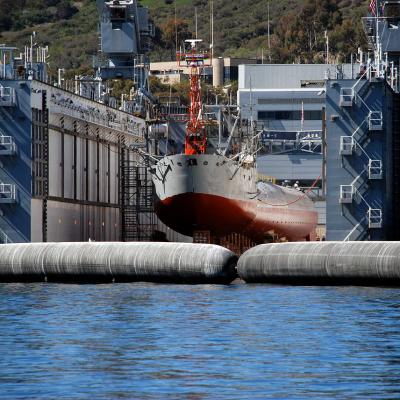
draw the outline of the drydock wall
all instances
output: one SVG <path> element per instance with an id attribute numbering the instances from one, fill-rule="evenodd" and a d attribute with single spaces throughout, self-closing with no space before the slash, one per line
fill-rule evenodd
<path id="1" fill-rule="evenodd" d="M 392 203 L 393 181 L 392 125 L 393 103 L 393 93 L 385 81 L 364 79 L 360 81 L 350 80 L 334 80 L 327 83 L 326 103 L 327 131 L 327 240 L 385 240 L 393 238 L 393 212 Z M 369 115 L 371 111 L 382 113 L 382 129 L 371 130 L 369 126 Z M 341 141 L 344 136 L 347 141 L 354 140 L 351 151 L 347 142 L 347 155 L 342 150 Z M 382 215 L 381 226 L 378 222 L 380 218 L 369 220 L 369 209 L 374 210 L 376 216 Z M 354 87 L 353 98 L 347 96 L 348 104 L 343 103 L 343 93 L 350 93 Z M 378 168 L 374 169 L 369 168 L 372 161 L 377 165 L 381 164 L 381 175 Z M 347 200 L 343 199 L 341 193 L 349 193 L 353 189 L 353 196 L 349 194 Z"/>
<path id="2" fill-rule="evenodd" d="M 8 194 L 3 192 L 0 196 L 0 241 L 22 242 L 59 241 L 86 241 L 90 239 L 102 241 L 120 240 L 120 181 L 119 172 L 121 147 L 144 141 L 145 124 L 143 120 L 57 88 L 37 81 L 7 81 L 0 82 L 13 93 L 13 102 L 0 101 L 0 129 L 2 137 L 10 137 L 15 144 L 15 153 L 7 155 L 0 153 L 0 184 L 15 185 L 15 198 L 9 199 Z"/>
<path id="3" fill-rule="evenodd" d="M 3 86 L 3 90 L 0 94 L 0 133 L 2 142 L 0 160 L 0 182 L 1 186 L 0 203 L 0 242 L 10 240 L 17 242 L 31 241 L 31 225 L 30 221 L 32 192 L 31 187 L 32 161 L 31 134 L 32 118 L 31 95 L 31 83 L 23 81 L 19 82 L 13 81 L 0 81 Z M 2 144 L 9 140 L 10 145 Z"/>

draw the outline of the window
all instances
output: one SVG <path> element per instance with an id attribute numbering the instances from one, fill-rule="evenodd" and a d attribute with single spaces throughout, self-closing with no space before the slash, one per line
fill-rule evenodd
<path id="1" fill-rule="evenodd" d="M 295 111 L 258 111 L 258 120 L 302 120 L 302 110 L 297 110 Z M 322 110 L 312 110 L 310 111 L 304 111 L 304 120 L 322 120 Z"/>

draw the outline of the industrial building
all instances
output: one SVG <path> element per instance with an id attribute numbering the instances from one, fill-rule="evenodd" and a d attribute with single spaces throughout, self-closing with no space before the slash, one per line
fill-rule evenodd
<path id="1" fill-rule="evenodd" d="M 99 103 L 89 100 L 36 80 L 2 80 L 0 82 L 0 130 L 1 134 L 0 203 L 1 210 L 0 228 L 5 240 L 15 242 L 34 241 L 120 240 L 120 168 L 122 148 L 138 142 L 144 143 L 145 125 L 143 120 L 117 110 L 113 110 Z"/>
<path id="2" fill-rule="evenodd" d="M 0 46 L 0 219 L 0 242 L 151 240 L 156 237 L 161 240 L 188 241 L 193 240 L 173 232 L 158 220 L 154 211 L 154 191 L 147 165 L 141 157 L 138 148 L 159 156 L 182 151 L 185 116 L 175 121 L 164 115 L 167 128 L 152 116 L 153 99 L 147 88 L 148 73 L 173 81 L 188 72 L 177 68 L 177 63 L 149 64 L 145 56 L 151 31 L 144 7 L 136 12 L 132 2 L 99 2 L 102 58 L 97 61 L 95 75 L 77 79 L 68 90 L 48 80 L 46 62 L 47 48 L 27 47 L 20 56 L 13 47 Z M 285 65 L 253 64 L 255 60 L 215 59 L 212 68 L 205 68 L 206 79 L 215 86 L 229 85 L 232 80 L 239 80 L 238 101 L 240 115 L 236 116 L 236 105 L 215 105 L 207 108 L 219 123 L 210 135 L 208 146 L 223 152 L 225 141 L 241 139 L 232 136 L 237 122 L 255 121 L 260 139 L 257 166 L 260 177 L 287 186 L 295 186 L 312 196 L 319 214 L 319 238 L 330 240 L 400 240 L 397 230 L 400 220 L 397 204 L 400 200 L 400 82 L 399 77 L 400 17 L 394 17 L 392 5 L 399 6 L 399 2 L 387 2 L 385 10 L 392 16 L 365 18 L 364 25 L 374 60 L 360 54 L 358 63 L 338 65 Z M 134 86 L 130 99 L 117 104 L 107 89 L 109 79 L 132 78 Z M 145 23 L 139 32 L 134 28 L 139 16 Z M 122 38 L 115 50 L 110 44 L 122 32 Z M 113 27 L 124 26 L 118 34 Z M 223 108 L 232 119 L 224 117 Z"/>
<path id="3" fill-rule="evenodd" d="M 397 177 L 398 137 L 399 133 L 398 117 L 400 110 L 398 96 L 383 79 L 371 78 L 363 80 L 338 80 L 329 82 L 327 93 L 327 180 L 327 205 L 328 209 L 327 224 L 328 240 L 388 240 L 397 238 L 396 227 L 396 207 L 398 200 Z"/>
<path id="4" fill-rule="evenodd" d="M 383 2 L 382 15 L 372 15 L 363 21 L 371 52 L 374 56 L 359 54 L 359 64 L 333 65 L 248 65 L 239 67 L 239 91 L 238 95 L 243 117 L 257 121 L 257 126 L 262 132 L 263 151 L 257 160 L 260 172 L 274 176 L 278 181 L 308 180 L 321 174 L 324 184 L 322 195 L 326 197 L 326 222 L 327 240 L 399 240 L 397 228 L 400 217 L 397 207 L 399 200 L 399 129 L 400 102 L 399 97 L 400 1 Z"/>
<path id="5" fill-rule="evenodd" d="M 160 239 L 184 240 L 159 222 L 154 212 L 152 183 L 145 166 L 133 148 L 150 146 L 150 130 L 144 119 L 133 115 L 151 114 L 150 95 L 146 92 L 148 65 L 143 55 L 148 49 L 148 41 L 151 31 L 146 9 L 131 1 L 107 2 L 99 1 L 101 44 L 101 57 L 96 62 L 96 69 L 93 76 L 79 77 L 65 90 L 59 70 L 58 82 L 50 82 L 46 64 L 48 49 L 32 43 L 20 53 L 13 47 L 0 46 L 0 242 L 82 241 L 149 240 L 158 235 Z M 131 78 L 135 85 L 135 91 L 130 100 L 124 102 L 117 108 L 117 100 L 109 96 L 108 80 L 121 77 Z M 118 48 L 109 44 L 118 41 Z"/>
<path id="6" fill-rule="evenodd" d="M 341 79 L 330 81 L 327 86 L 326 114 L 327 124 L 327 169 L 327 224 L 328 240 L 399 240 L 398 228 L 400 220 L 398 206 L 400 199 L 399 179 L 400 175 L 400 127 L 399 62 L 400 40 L 400 1 L 385 1 L 382 16 L 373 15 L 363 20 L 365 30 L 374 59 L 366 59 L 361 73 L 357 80 L 345 80 Z"/>
<path id="7" fill-rule="evenodd" d="M 203 73 L 204 81 L 209 84 L 213 84 L 214 87 L 222 86 L 231 84 L 234 81 L 238 81 L 239 77 L 239 65 L 254 64 L 258 61 L 254 59 L 236 58 L 224 57 L 214 58 L 210 67 L 205 67 Z M 178 83 L 188 80 L 189 72 L 189 68 L 184 66 L 179 66 L 176 61 L 171 61 L 167 62 L 150 62 L 150 75 L 159 78 L 164 83 Z"/>

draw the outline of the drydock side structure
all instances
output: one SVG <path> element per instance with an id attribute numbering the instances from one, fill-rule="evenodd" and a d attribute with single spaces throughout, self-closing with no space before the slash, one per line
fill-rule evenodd
<path id="1" fill-rule="evenodd" d="M 40 47 L 31 37 L 31 42 L 18 57 L 16 48 L 0 46 L 0 242 L 81 241 L 150 240 L 158 226 L 153 209 L 153 187 L 146 168 L 131 149 L 135 147 L 146 147 L 147 126 L 144 119 L 136 116 L 144 116 L 151 106 L 151 97 L 146 91 L 148 67 L 144 56 L 154 29 L 149 21 L 148 10 L 133 0 L 109 1 L 97 0 L 100 17 L 100 57 L 95 60 L 95 73 L 91 76 L 76 76 L 73 82 L 63 80 L 63 70 L 58 70 L 58 82 L 50 82 L 47 72 L 47 48 Z M 112 98 L 108 79 L 130 78 L 135 84 L 129 97 L 125 97 L 117 110 L 117 99 Z"/>
<path id="2" fill-rule="evenodd" d="M 156 212 L 161 221 L 174 230 L 184 235 L 195 237 L 198 232 L 206 232 L 209 240 L 217 243 L 232 234 L 244 235 L 255 243 L 262 243 L 266 240 L 278 238 L 294 241 L 315 239 L 317 220 L 317 213 L 312 202 L 307 195 L 296 190 L 282 187 L 269 183 L 258 182 L 256 162 L 256 154 L 258 150 L 258 135 L 252 122 L 249 134 L 241 139 L 239 152 L 232 152 L 231 137 L 223 146 L 213 149 L 209 142 L 201 99 L 200 78 L 209 56 L 198 47 L 200 39 L 186 40 L 191 46 L 187 51 L 178 53 L 178 64 L 190 67 L 190 105 L 188 122 L 186 128 L 184 153 L 179 155 L 167 155 L 157 162 L 151 169 L 157 196 Z M 232 136 L 241 114 L 236 116 L 230 137 Z"/>
<path id="3" fill-rule="evenodd" d="M 134 155 L 128 148 L 132 145 L 143 144 L 146 128 L 144 120 L 35 80 L 0 80 L 0 211 L 0 230 L 3 242 L 80 241 L 94 240 L 99 241 L 122 240 L 125 224 L 122 217 L 126 217 L 126 234 L 136 228 L 138 215 L 128 211 L 129 198 L 136 198 L 135 193 L 138 182 L 146 182 L 145 177 L 136 176 L 145 173 L 145 169 L 135 169 Z M 150 185 L 146 207 L 151 208 Z"/>
<path id="4" fill-rule="evenodd" d="M 357 79 L 338 79 L 328 81 L 326 85 L 326 109 L 327 121 L 326 160 L 327 202 L 327 240 L 333 241 L 378 240 L 400 240 L 399 232 L 400 214 L 398 210 L 400 199 L 400 94 L 399 72 L 400 36 L 400 1 L 377 1 L 374 5 L 372 14 L 363 20 L 365 31 L 369 42 L 370 52 L 374 54 L 374 60 L 361 56 L 361 67 Z"/>

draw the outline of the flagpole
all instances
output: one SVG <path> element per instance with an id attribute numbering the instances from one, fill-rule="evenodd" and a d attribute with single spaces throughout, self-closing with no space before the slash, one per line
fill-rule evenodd
<path id="1" fill-rule="evenodd" d="M 378 76 L 380 76 L 381 68 L 381 50 L 379 34 L 379 16 L 380 0 L 376 0 L 375 7 L 376 5 L 376 13 L 375 11 L 376 17 L 376 38 L 377 54 L 378 74 Z"/>

